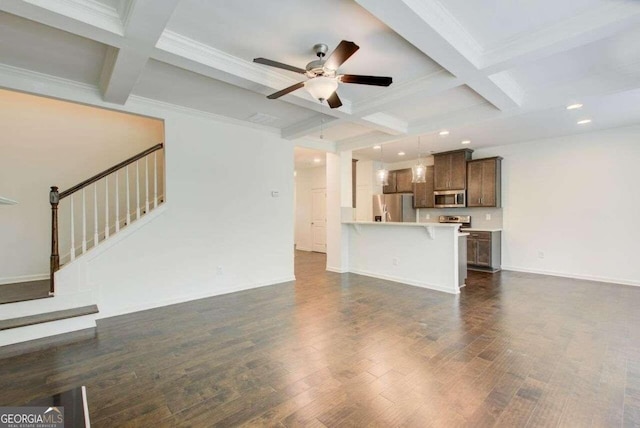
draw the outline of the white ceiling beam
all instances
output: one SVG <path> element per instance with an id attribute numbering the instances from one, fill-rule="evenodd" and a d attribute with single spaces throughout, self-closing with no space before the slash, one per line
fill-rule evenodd
<path id="1" fill-rule="evenodd" d="M 151 53 L 154 49 L 177 5 L 180 0 L 135 0 L 126 21 L 126 32 L 127 46 L 122 46 L 115 54 L 113 51 L 108 54 L 103 67 L 100 84 L 104 100 L 111 103 L 124 104 L 127 100 L 144 69 Z"/>
<path id="2" fill-rule="evenodd" d="M 500 110 L 507 110 L 519 107 L 517 100 L 513 98 L 513 94 L 496 84 L 478 70 L 481 52 L 480 48 L 464 29 L 446 10 L 437 0 L 403 0 L 391 2 L 384 0 L 356 0 L 359 4 L 416 47 L 486 99 Z"/>

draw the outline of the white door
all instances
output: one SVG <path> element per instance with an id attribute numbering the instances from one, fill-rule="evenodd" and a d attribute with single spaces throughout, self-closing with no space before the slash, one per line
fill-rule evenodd
<path id="1" fill-rule="evenodd" d="M 312 192 L 312 214 L 311 219 L 312 251 L 326 253 L 326 189 L 314 189 Z"/>

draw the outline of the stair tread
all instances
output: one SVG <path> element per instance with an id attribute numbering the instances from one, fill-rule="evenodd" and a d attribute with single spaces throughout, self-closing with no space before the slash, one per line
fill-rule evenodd
<path id="1" fill-rule="evenodd" d="M 89 305 L 86 306 L 55 311 L 33 315 L 3 320 L 0 320 L 0 331 L 27 326 L 54 321 L 83 316 L 98 313 L 97 305 Z"/>
<path id="2" fill-rule="evenodd" d="M 50 297 L 49 292 L 50 282 L 49 278 L 44 280 L 40 280 L 0 285 L 0 304 L 11 303 L 33 300 Z"/>

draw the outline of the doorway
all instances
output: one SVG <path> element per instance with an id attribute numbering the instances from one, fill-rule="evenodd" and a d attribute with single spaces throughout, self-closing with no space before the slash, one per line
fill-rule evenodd
<path id="1" fill-rule="evenodd" d="M 326 153 L 321 151 L 296 147 L 294 151 L 295 163 L 295 210 L 294 217 L 295 221 L 294 236 L 295 249 L 303 251 L 326 253 Z"/>

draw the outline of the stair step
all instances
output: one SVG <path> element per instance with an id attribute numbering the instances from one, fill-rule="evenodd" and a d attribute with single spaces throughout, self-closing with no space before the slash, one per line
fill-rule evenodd
<path id="1" fill-rule="evenodd" d="M 0 331 L 55 321 L 83 316 L 98 313 L 98 309 L 97 305 L 90 305 L 86 306 L 62 310 L 27 316 L 14 318 L 10 319 L 0 320 Z"/>
<path id="2" fill-rule="evenodd" d="M 41 280 L 7 284 L 0 285 L 0 304 L 13 303 L 51 297 L 49 293 L 50 283 L 49 278 L 44 280 Z"/>

